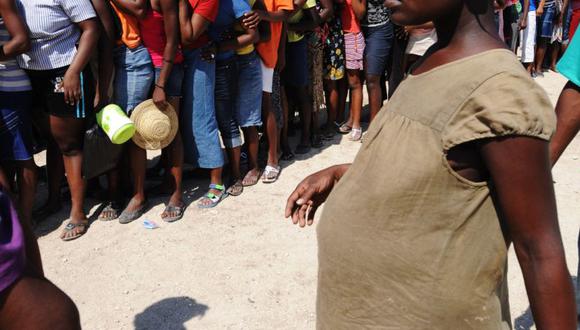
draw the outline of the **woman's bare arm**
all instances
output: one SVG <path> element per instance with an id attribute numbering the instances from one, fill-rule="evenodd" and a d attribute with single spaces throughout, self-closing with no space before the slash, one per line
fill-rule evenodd
<path id="1" fill-rule="evenodd" d="M 115 39 L 115 28 L 108 5 L 104 0 L 92 0 L 92 2 L 100 22 L 99 26 L 101 31 L 98 46 L 98 75 L 95 99 L 95 107 L 99 108 L 109 103 L 109 87 L 112 79 L 114 68 L 114 64 L 111 60 L 113 56 L 113 51 Z"/>
<path id="2" fill-rule="evenodd" d="M 137 18 L 142 19 L 145 17 L 147 8 L 147 0 L 112 0 L 115 5 L 122 11 L 127 14 L 131 15 Z"/>
<path id="3" fill-rule="evenodd" d="M 27 28 L 24 22 L 19 15 L 15 4 L 14 0 L 0 0 L 0 15 L 3 19 L 7 30 L 11 38 L 9 41 L 4 44 L 0 53 L 0 61 L 6 60 L 14 57 L 27 51 L 30 45 Z"/>
<path id="4" fill-rule="evenodd" d="M 210 22 L 202 16 L 194 13 L 188 1 L 186 0 L 179 0 L 179 22 L 181 37 L 181 41 L 184 47 L 187 48 L 191 46 L 196 40 L 206 32 Z"/>
<path id="5" fill-rule="evenodd" d="M 179 22 L 177 4 L 174 0 L 160 0 L 160 7 L 163 15 L 164 29 L 166 40 L 163 56 L 163 61 L 159 76 L 155 83 L 153 95 L 153 100 L 160 109 L 165 109 L 167 103 L 165 88 L 173 68 L 173 64 L 176 54 L 179 41 Z"/>
<path id="6" fill-rule="evenodd" d="M 481 153 L 491 177 L 495 205 L 501 220 L 507 230 L 508 236 L 512 240 L 523 273 L 532 312 L 538 329 L 576 329 L 576 314 L 572 282 L 566 264 L 564 250 L 559 229 L 551 172 L 551 166 L 548 155 L 548 142 L 528 137 L 508 137 L 487 142 L 481 146 Z"/>

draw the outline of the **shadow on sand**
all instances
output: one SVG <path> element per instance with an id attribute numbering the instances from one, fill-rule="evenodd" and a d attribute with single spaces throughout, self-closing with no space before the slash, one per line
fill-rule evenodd
<path id="1" fill-rule="evenodd" d="M 142 312 L 136 315 L 134 321 L 134 326 L 136 330 L 158 330 L 162 329 L 167 330 L 177 330 L 186 329 L 184 323 L 196 317 L 202 318 L 209 308 L 207 305 L 201 304 L 189 297 L 174 297 L 162 300 L 148 307 Z"/>

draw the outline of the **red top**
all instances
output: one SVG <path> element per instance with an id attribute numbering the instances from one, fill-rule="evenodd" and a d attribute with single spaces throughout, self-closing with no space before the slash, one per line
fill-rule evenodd
<path id="1" fill-rule="evenodd" d="M 207 20 L 211 23 L 214 22 L 218 14 L 219 4 L 219 0 L 189 0 L 190 5 L 193 9 L 193 13 L 201 16 Z M 210 40 L 207 31 L 202 35 L 195 41 L 191 47 L 192 49 L 200 48 L 208 44 Z"/>
<path id="2" fill-rule="evenodd" d="M 361 32 L 360 24 L 357 19 L 352 7 L 352 0 L 345 0 L 344 5 L 341 11 L 341 19 L 343 27 L 343 32 L 353 33 L 357 33 Z"/>
<path id="3" fill-rule="evenodd" d="M 154 66 L 158 68 L 163 66 L 163 56 L 167 40 L 165 30 L 163 15 L 151 9 L 149 9 L 144 19 L 140 21 L 140 26 L 141 36 L 144 45 L 148 50 Z M 178 64 L 183 62 L 182 50 L 178 48 L 174 61 L 174 63 Z"/>

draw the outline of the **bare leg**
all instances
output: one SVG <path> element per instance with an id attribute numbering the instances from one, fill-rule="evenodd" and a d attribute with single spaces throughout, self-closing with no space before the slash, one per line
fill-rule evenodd
<path id="1" fill-rule="evenodd" d="M 367 75 L 366 78 L 368 95 L 369 95 L 370 119 L 372 123 L 372 121 L 378 113 L 382 107 L 383 103 L 383 95 L 381 87 L 381 75 Z"/>
<path id="2" fill-rule="evenodd" d="M 133 197 L 124 210 L 128 212 L 134 212 L 142 208 L 146 201 L 145 188 L 146 166 L 146 151 L 133 143 L 134 142 L 130 142 L 129 149 L 130 165 L 133 176 Z"/>
<path id="3" fill-rule="evenodd" d="M 539 74 L 543 73 L 543 68 L 542 68 L 545 56 L 547 49 L 547 39 L 545 38 L 538 38 L 538 42 L 536 50 L 535 65 L 535 72 Z"/>
<path id="4" fill-rule="evenodd" d="M 178 131 L 176 136 L 170 145 L 163 150 L 162 159 L 165 157 L 165 161 L 167 162 L 167 171 L 171 180 L 171 185 L 174 189 L 169 201 L 167 205 L 174 206 L 184 206 L 182 194 L 183 193 L 182 184 L 182 179 L 184 156 L 183 145 L 180 132 Z M 176 97 L 170 97 L 169 102 L 173 107 L 178 115 L 179 117 L 180 105 L 180 98 Z M 168 214 L 164 212 L 161 216 L 163 218 L 176 216 L 176 214 Z"/>
<path id="5" fill-rule="evenodd" d="M 552 45 L 551 59 L 550 70 L 556 72 L 556 65 L 559 58 L 561 48 L 559 42 L 553 42 Z"/>
<path id="6" fill-rule="evenodd" d="M 19 210 L 24 221 L 29 224 L 32 224 L 32 208 L 34 203 L 37 181 L 37 167 L 33 159 L 19 162 L 18 167 L 19 202 Z"/>
<path id="7" fill-rule="evenodd" d="M 334 126 L 337 121 L 337 117 L 339 98 L 339 93 L 336 82 L 331 80 L 325 79 L 324 82 L 325 95 L 327 108 L 327 112 L 328 116 L 326 125 L 325 129 L 327 133 L 333 131 L 334 131 Z"/>
<path id="8" fill-rule="evenodd" d="M 275 115 L 272 109 L 272 98 L 270 93 L 265 93 L 264 91 L 262 102 L 262 116 L 264 119 L 269 147 L 268 157 L 267 164 L 273 167 L 278 167 L 278 136 L 279 132 L 277 124 Z"/>
<path id="9" fill-rule="evenodd" d="M 348 79 L 344 78 L 337 81 L 336 81 L 338 93 L 337 112 L 337 122 L 343 122 L 345 121 L 345 117 L 346 101 L 348 94 Z"/>
<path id="10" fill-rule="evenodd" d="M 81 329 L 79 313 L 74 303 L 68 296 L 49 281 L 39 276 L 31 274 L 33 272 L 28 272 L 4 293 L 0 298 L 0 329 L 24 329 L 47 330 L 55 329 L 68 330 L 74 330 Z"/>
<path id="11" fill-rule="evenodd" d="M 285 88 L 281 88 L 281 98 L 283 113 L 283 125 L 280 136 L 280 142 L 283 153 L 288 154 L 292 153 L 289 143 L 288 136 L 289 114 L 289 106 L 286 92 Z"/>
<path id="12" fill-rule="evenodd" d="M 71 204 L 70 223 L 75 224 L 86 224 L 87 220 L 83 209 L 84 203 L 84 182 L 81 171 L 82 167 L 82 143 L 84 136 L 84 119 L 68 118 L 63 118 L 55 116 L 50 116 L 50 124 L 52 136 L 58 145 L 60 152 L 61 152 L 69 188 L 71 193 Z M 76 235 L 86 229 L 77 227 L 73 230 L 64 232 L 61 238 L 65 238 Z"/>
<path id="13" fill-rule="evenodd" d="M 576 135 L 580 129 L 580 87 L 570 82 L 564 87 L 556 106 L 557 122 L 557 128 L 550 144 L 550 157 L 552 164 L 556 163 L 566 148 Z"/>
<path id="14" fill-rule="evenodd" d="M 360 129 L 361 126 L 360 121 L 362 109 L 362 103 L 363 97 L 361 77 L 361 70 L 347 70 L 348 76 L 348 80 L 350 92 L 350 115 L 348 125 L 354 129 Z"/>

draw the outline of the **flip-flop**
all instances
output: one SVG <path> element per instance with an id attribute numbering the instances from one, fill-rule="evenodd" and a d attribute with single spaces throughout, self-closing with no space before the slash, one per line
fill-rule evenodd
<path id="1" fill-rule="evenodd" d="M 242 183 L 244 187 L 248 187 L 256 185 L 259 181 L 262 173 L 258 170 L 256 175 L 254 176 L 250 175 L 252 171 L 248 171 L 246 175 L 242 181 Z"/>
<path id="2" fill-rule="evenodd" d="M 64 241 L 71 241 L 76 239 L 84 235 L 88 231 L 89 225 L 88 221 L 84 222 L 75 224 L 70 222 L 66 225 L 63 232 L 70 232 L 76 229 L 77 228 L 82 228 L 82 230 L 80 231 L 75 235 L 67 237 L 60 238 Z"/>
<path id="3" fill-rule="evenodd" d="M 344 135 L 349 134 L 352 130 L 353 128 L 350 126 L 346 124 L 342 124 L 338 129 L 338 131 L 339 133 Z"/>
<path id="4" fill-rule="evenodd" d="M 350 138 L 349 136 L 350 141 L 357 142 L 361 140 L 362 136 L 362 128 L 353 128 L 351 134 Z"/>
<path id="5" fill-rule="evenodd" d="M 227 194 L 235 197 L 239 196 L 243 193 L 244 187 L 242 180 L 237 179 L 234 183 L 230 184 L 227 190 Z"/>
<path id="6" fill-rule="evenodd" d="M 262 182 L 266 184 L 270 184 L 275 182 L 278 180 L 281 170 L 280 166 L 272 167 L 274 166 L 267 165 L 262 176 Z"/>
<path id="7" fill-rule="evenodd" d="M 120 203 L 116 202 L 108 202 L 107 204 L 101 211 L 98 218 L 101 221 L 110 221 L 114 220 L 118 218 L 121 211 L 122 211 L 122 207 Z M 103 216 L 104 212 L 105 213 L 109 212 L 113 214 L 113 216 L 107 217 Z"/>
<path id="8" fill-rule="evenodd" d="M 227 197 L 227 193 L 225 192 L 225 188 L 223 185 L 211 184 L 209 187 L 210 191 L 212 189 L 217 190 L 221 192 L 219 195 L 217 195 L 208 191 L 197 204 L 198 208 L 204 209 L 208 209 L 216 207 L 221 201 Z M 209 200 L 211 204 L 204 205 L 203 202 L 205 200 Z"/>
<path id="9" fill-rule="evenodd" d="M 169 205 L 167 205 L 161 217 L 164 222 L 170 223 L 175 222 L 182 219 L 184 215 L 185 207 L 186 206 L 182 204 L 181 206 Z M 176 215 L 172 217 L 168 216 L 163 218 L 163 214 L 172 214 L 170 213 L 175 213 Z"/>
<path id="10" fill-rule="evenodd" d="M 128 211 L 125 209 L 120 215 L 118 219 L 119 219 L 119 223 L 124 224 L 128 224 L 138 219 L 139 218 L 146 212 L 148 205 L 147 201 L 145 201 L 137 210 L 133 211 Z"/>

